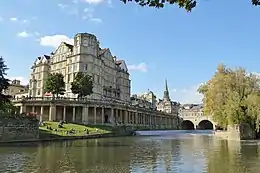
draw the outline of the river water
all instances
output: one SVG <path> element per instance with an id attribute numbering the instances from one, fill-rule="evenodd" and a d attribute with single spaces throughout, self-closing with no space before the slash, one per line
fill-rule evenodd
<path id="1" fill-rule="evenodd" d="M 163 132 L 147 132 L 141 136 L 116 138 L 98 139 L 71 141 L 46 143 L 42 144 L 31 144 L 0 146 L 0 172 L 6 173 L 10 172 L 37 173 L 256 173 L 260 172 L 260 153 L 259 146 L 260 142 L 256 141 L 250 141 L 242 142 L 222 140 L 211 135 L 210 131 L 165 131 Z"/>

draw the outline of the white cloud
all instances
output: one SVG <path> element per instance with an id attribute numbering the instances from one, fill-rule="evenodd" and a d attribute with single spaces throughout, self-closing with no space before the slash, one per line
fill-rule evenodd
<path id="1" fill-rule="evenodd" d="M 24 37 L 22 38 L 29 37 L 30 36 L 28 32 L 24 31 L 22 32 L 20 32 L 16 35 L 19 37 Z"/>
<path id="2" fill-rule="evenodd" d="M 65 35 L 53 35 L 51 36 L 44 36 L 39 39 L 41 40 L 39 40 L 41 45 L 43 46 L 47 46 L 57 48 L 60 44 L 61 42 L 65 42 L 71 44 L 73 44 L 74 40 L 73 42 L 73 39 L 70 38 Z"/>
<path id="3" fill-rule="evenodd" d="M 136 71 L 147 72 L 147 64 L 143 62 L 137 65 L 129 65 L 128 68 L 129 70 Z"/>
<path id="4" fill-rule="evenodd" d="M 12 17 L 11 19 L 10 17 L 10 21 L 17 21 L 18 19 L 14 17 Z"/>
<path id="5" fill-rule="evenodd" d="M 102 19 L 95 17 L 94 18 L 94 14 L 95 10 L 92 8 L 85 8 L 84 10 L 84 14 L 82 18 L 83 20 L 87 20 L 98 23 L 102 23 L 103 22 Z"/>
<path id="6" fill-rule="evenodd" d="M 105 1 L 106 0 L 86 0 L 84 1 L 90 4 L 99 4 Z"/>
<path id="7" fill-rule="evenodd" d="M 67 7 L 69 6 L 65 4 L 58 4 L 58 7 L 62 9 L 66 8 Z"/>
<path id="8" fill-rule="evenodd" d="M 3 19 L 0 15 L 0 21 L 3 21 Z"/>
<path id="9" fill-rule="evenodd" d="M 16 76 L 18 77 L 9 77 L 9 80 L 20 80 L 20 81 L 22 85 L 26 85 L 30 82 L 29 81 L 27 78 L 20 76 Z"/>
<path id="10" fill-rule="evenodd" d="M 177 89 L 174 89 L 170 90 L 171 98 L 173 100 L 175 100 L 183 104 L 190 103 L 202 103 L 202 101 L 203 95 L 197 92 L 198 87 L 202 84 L 198 84 L 189 87 Z"/>
<path id="11" fill-rule="evenodd" d="M 103 22 L 102 19 L 98 18 L 90 18 L 90 22 L 91 21 L 98 23 L 102 23 Z"/>
<path id="12" fill-rule="evenodd" d="M 94 5 L 103 4 L 101 3 L 105 3 L 109 6 L 107 7 L 113 7 L 112 2 L 112 0 L 82 0 L 89 4 Z"/>

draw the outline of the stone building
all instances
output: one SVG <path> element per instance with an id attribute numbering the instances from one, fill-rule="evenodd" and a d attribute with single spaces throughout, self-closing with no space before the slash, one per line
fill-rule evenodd
<path id="1" fill-rule="evenodd" d="M 38 119 L 42 121 L 58 121 L 63 120 L 69 122 L 74 122 L 88 124 L 106 124 L 117 125 L 124 124 L 138 126 L 146 126 L 150 128 L 169 128 L 176 129 L 179 121 L 177 114 L 171 114 L 151 109 L 154 105 L 147 101 L 136 105 L 132 104 L 130 97 L 130 90 L 131 82 L 129 78 L 129 73 L 126 64 L 124 60 L 120 60 L 113 56 L 108 48 L 104 49 L 100 48 L 98 39 L 94 35 L 86 33 L 80 33 L 75 35 L 73 45 L 63 42 L 60 45 L 51 55 L 44 55 L 36 59 L 32 67 L 29 88 L 28 97 L 14 99 L 13 102 L 17 109 L 21 113 L 28 112 L 32 112 L 36 113 Z M 71 83 L 79 71 L 93 76 L 93 93 L 88 98 L 78 99 L 71 91 Z M 59 73 L 63 74 L 65 82 L 65 94 L 57 98 L 52 98 L 50 93 L 45 93 L 44 88 L 44 82 L 50 73 Z M 150 106 L 146 106 L 148 102 Z"/>
<path id="2" fill-rule="evenodd" d="M 152 91 L 148 90 L 149 91 L 143 94 L 137 95 L 136 96 L 138 100 L 142 100 L 144 102 L 149 102 L 147 103 L 151 109 L 156 109 L 157 99 L 156 101 L 156 96 Z"/>
<path id="3" fill-rule="evenodd" d="M 176 114 L 178 113 L 178 109 L 179 103 L 172 101 L 171 100 L 169 94 L 168 86 L 167 83 L 167 79 L 165 82 L 165 89 L 163 99 L 159 99 L 158 103 L 157 104 L 157 110 L 168 113 L 172 114 Z"/>
<path id="4" fill-rule="evenodd" d="M 131 100 L 131 105 L 140 107 L 149 109 L 154 110 L 156 110 L 156 106 L 154 109 L 154 105 L 149 101 L 141 97 L 140 98 L 137 94 L 133 94 L 135 95 L 132 95 Z"/>
<path id="5" fill-rule="evenodd" d="M 8 88 L 8 89 L 5 90 L 4 89 L 3 94 L 8 95 L 14 97 L 19 94 L 23 94 L 28 93 L 28 86 L 24 85 L 21 84 L 20 80 L 16 80 L 16 79 L 12 81 L 11 82 Z"/>
<path id="6" fill-rule="evenodd" d="M 179 116 L 184 118 L 187 117 L 199 117 L 204 116 L 203 109 L 203 104 L 184 104 L 180 106 L 179 111 Z"/>
<path id="7" fill-rule="evenodd" d="M 124 60 L 119 60 L 117 57 L 113 56 L 108 48 L 102 49 L 95 35 L 87 33 L 79 33 L 75 35 L 73 45 L 63 42 L 59 46 L 58 48 L 51 53 L 51 55 L 44 55 L 36 58 L 36 59 L 32 66 L 29 89 L 29 96 L 34 97 L 42 97 L 51 94 L 49 93 L 45 93 L 44 88 L 44 83 L 49 73 L 59 73 L 63 74 L 66 86 L 65 87 L 65 93 L 63 97 L 77 97 L 71 91 L 71 84 L 78 72 L 82 72 L 92 76 L 93 80 L 93 94 L 87 98 L 98 99 L 108 98 L 126 101 L 130 101 L 130 90 L 131 82 L 126 64 Z"/>

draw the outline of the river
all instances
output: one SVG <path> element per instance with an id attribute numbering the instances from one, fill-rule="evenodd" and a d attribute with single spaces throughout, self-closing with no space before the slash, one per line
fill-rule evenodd
<path id="1" fill-rule="evenodd" d="M 4 146 L 0 146 L 0 172 L 6 173 L 10 172 L 37 173 L 257 173 L 260 169 L 260 152 L 259 147 L 260 141 L 250 141 L 242 142 L 222 140 L 211 135 L 210 131 L 166 131 L 162 132 L 145 132 L 140 136 L 130 137 L 99 139 L 56 142 L 37 144 L 20 144 Z"/>

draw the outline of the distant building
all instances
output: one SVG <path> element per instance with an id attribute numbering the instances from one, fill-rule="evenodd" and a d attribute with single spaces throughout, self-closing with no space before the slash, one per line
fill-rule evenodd
<path id="1" fill-rule="evenodd" d="M 149 91 L 143 94 L 139 95 L 137 95 L 137 97 L 138 99 L 146 101 L 150 103 L 150 107 L 153 109 L 157 109 L 156 108 L 157 101 L 156 96 L 152 91 L 148 90 Z"/>
<path id="2" fill-rule="evenodd" d="M 178 109 L 179 103 L 172 101 L 171 100 L 169 94 L 168 86 L 167 83 L 167 79 L 165 82 L 165 89 L 163 99 L 159 99 L 158 103 L 157 104 L 157 110 L 168 113 L 172 114 L 176 114 L 178 113 Z"/>
<path id="3" fill-rule="evenodd" d="M 188 117 L 197 117 L 204 116 L 203 108 L 203 104 L 184 104 L 180 106 L 179 111 L 179 116 L 183 118 Z"/>
<path id="4" fill-rule="evenodd" d="M 20 80 L 16 80 L 16 79 L 10 82 L 10 87 L 9 85 L 8 89 L 5 90 L 4 89 L 3 94 L 13 96 L 11 97 L 15 97 L 18 94 L 23 94 L 28 93 L 28 86 L 24 85 L 21 84 Z"/>
<path id="5" fill-rule="evenodd" d="M 131 103 L 133 106 L 137 106 L 143 108 L 151 109 L 156 110 L 156 107 L 155 109 L 153 105 L 150 101 L 143 99 L 145 98 L 139 97 L 137 97 L 139 96 L 135 94 L 131 96 Z"/>
<path id="6" fill-rule="evenodd" d="M 65 83 L 65 90 L 64 97 L 78 97 L 71 92 L 71 83 L 74 80 L 77 73 L 82 72 L 92 76 L 93 82 L 93 93 L 87 98 L 98 99 L 106 99 L 106 98 L 126 101 L 130 101 L 130 90 L 131 82 L 129 78 L 129 73 L 125 61 L 117 59 L 117 57 L 113 56 L 108 48 L 102 49 L 95 35 L 87 33 L 77 33 L 74 38 L 74 45 L 62 42 L 56 50 L 50 55 L 44 55 L 36 58 L 32 66 L 32 70 L 30 79 L 29 96 L 36 97 L 51 96 L 51 93 L 46 93 L 44 90 L 44 83 L 47 78 L 49 73 L 59 73 L 63 74 Z"/>

